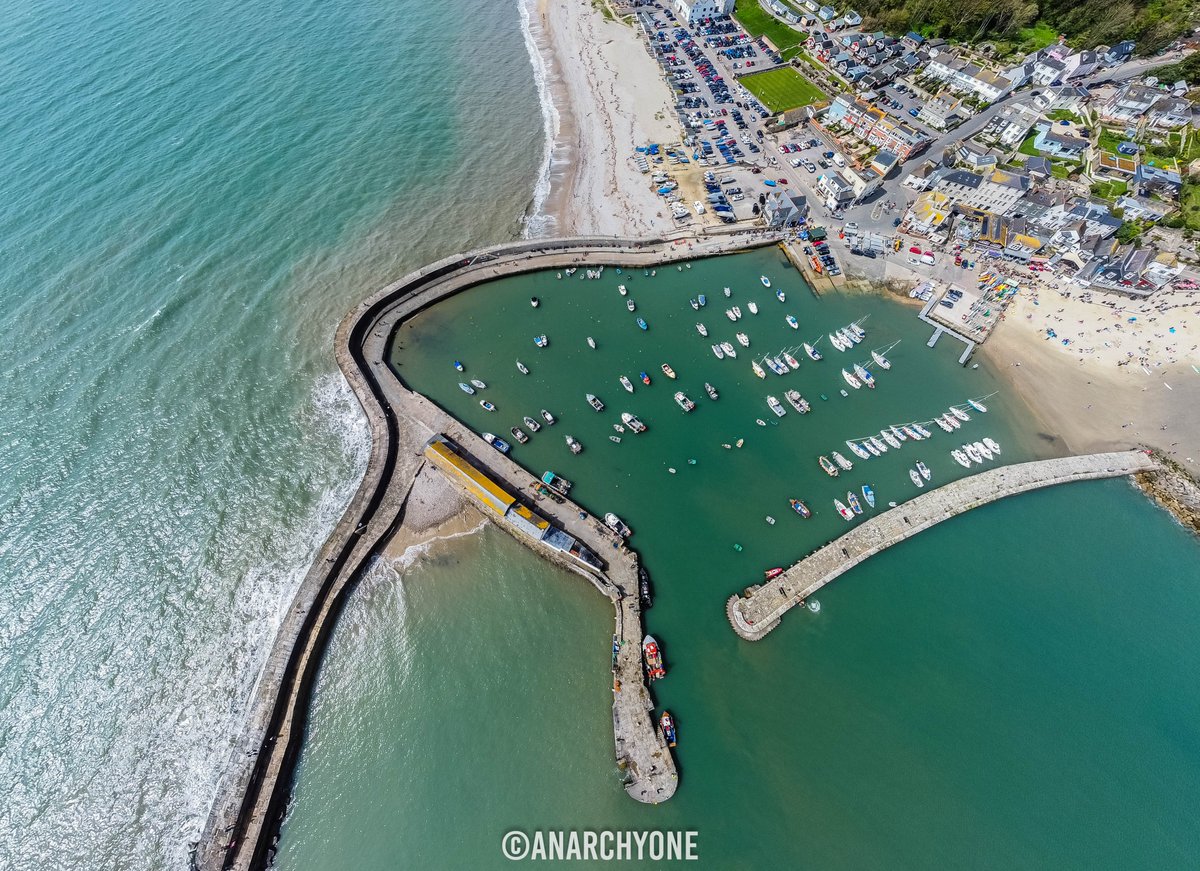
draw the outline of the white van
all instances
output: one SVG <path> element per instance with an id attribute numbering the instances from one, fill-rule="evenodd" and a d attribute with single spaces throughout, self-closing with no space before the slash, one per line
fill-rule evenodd
<path id="1" fill-rule="evenodd" d="M 846 164 L 844 158 L 840 154 L 835 152 L 832 158 L 833 163 L 840 168 L 844 168 Z"/>

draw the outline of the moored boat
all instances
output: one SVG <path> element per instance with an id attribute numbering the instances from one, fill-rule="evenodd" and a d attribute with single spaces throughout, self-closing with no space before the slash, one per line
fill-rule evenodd
<path id="1" fill-rule="evenodd" d="M 771 288 L 771 283 L 768 277 L 764 275 L 760 275 L 760 280 L 764 287 Z"/>
<path id="2" fill-rule="evenodd" d="M 641 330 L 646 331 L 648 328 L 646 321 L 639 316 L 636 320 L 637 324 Z"/>
<path id="3" fill-rule="evenodd" d="M 798 370 L 800 366 L 799 361 L 789 353 L 785 352 L 782 356 L 789 368 L 793 370 Z"/>
<path id="4" fill-rule="evenodd" d="M 529 436 L 524 431 L 517 427 L 511 427 L 510 432 L 516 441 L 521 444 L 524 444 L 528 442 Z"/>
<path id="5" fill-rule="evenodd" d="M 784 303 L 786 299 L 785 293 L 781 290 L 777 290 L 776 293 L 777 298 L 779 302 Z"/>
<path id="6" fill-rule="evenodd" d="M 626 286 L 622 284 L 623 285 L 618 285 L 618 292 L 623 296 L 627 295 L 627 290 Z"/>
<path id="7" fill-rule="evenodd" d="M 1001 453 L 1000 445 L 990 437 L 985 437 L 982 442 L 998 457 Z"/>
<path id="8" fill-rule="evenodd" d="M 836 333 L 829 333 L 828 337 L 832 346 L 836 349 L 843 352 L 846 351 L 846 347 L 842 339 Z"/>
<path id="9" fill-rule="evenodd" d="M 507 454 L 510 450 L 510 444 L 491 433 L 485 432 L 481 434 L 483 438 L 487 443 L 500 452 Z"/>
<path id="10" fill-rule="evenodd" d="M 619 377 L 620 383 L 627 392 L 632 393 L 634 392 L 634 388 L 632 382 L 624 375 Z"/>
<path id="11" fill-rule="evenodd" d="M 534 338 L 534 342 L 536 346 L 540 348 L 544 348 L 548 346 L 548 340 L 547 336 L 543 334 Z"/>
<path id="12" fill-rule="evenodd" d="M 731 297 L 732 292 L 730 287 L 727 286 L 722 289 L 726 298 Z"/>
<path id="13" fill-rule="evenodd" d="M 736 337 L 739 343 L 744 347 L 749 347 L 750 343 L 749 337 L 743 332 L 736 333 Z"/>
<path id="14" fill-rule="evenodd" d="M 943 419 L 955 430 L 961 428 L 961 422 L 954 416 L 948 413 L 943 415 Z"/>
<path id="15" fill-rule="evenodd" d="M 792 390 L 787 390 L 784 394 L 786 400 L 801 414 L 806 414 L 811 410 L 811 406 L 798 391 Z"/>
<path id="16" fill-rule="evenodd" d="M 860 381 L 853 375 L 845 369 L 842 369 L 842 375 L 847 384 L 856 389 L 860 389 L 862 385 Z"/>
<path id="17" fill-rule="evenodd" d="M 648 386 L 652 383 L 650 377 L 645 371 L 638 373 L 640 374 L 640 378 L 644 385 Z"/>
<path id="18" fill-rule="evenodd" d="M 582 452 L 583 446 L 580 442 L 569 435 L 565 436 L 565 441 L 571 453 L 578 454 Z"/>
<path id="19" fill-rule="evenodd" d="M 636 302 L 631 298 L 627 300 L 626 305 L 628 312 L 634 312 L 636 309 Z"/>
<path id="20" fill-rule="evenodd" d="M 536 297 L 531 297 L 530 301 L 531 307 L 536 308 L 540 305 L 540 300 Z"/>
<path id="21" fill-rule="evenodd" d="M 648 680 L 652 681 L 665 677 L 665 670 L 657 641 L 651 635 L 646 635 L 643 640 L 642 645 L 644 661 Z"/>
<path id="22" fill-rule="evenodd" d="M 727 357 L 736 358 L 737 354 L 736 350 L 732 344 L 728 342 L 722 342 L 721 347 Z"/>
<path id="23" fill-rule="evenodd" d="M 706 381 L 704 386 L 707 394 L 713 400 L 717 400 L 719 395 L 715 387 Z"/>
<path id="24" fill-rule="evenodd" d="M 913 423 L 911 428 L 920 435 L 924 439 L 930 438 L 932 433 L 922 426 L 923 425 Z"/>
<path id="25" fill-rule="evenodd" d="M 961 409 L 952 405 L 949 410 L 958 420 L 965 422 L 969 421 L 970 417 Z"/>
<path id="26" fill-rule="evenodd" d="M 900 448 L 902 443 L 887 429 L 883 429 L 880 434 L 884 441 L 892 448 Z"/>
<path id="27" fill-rule="evenodd" d="M 543 419 L 548 425 L 552 425 L 556 423 L 555 417 L 546 409 L 541 409 L 540 413 Z"/>
<path id="28" fill-rule="evenodd" d="M 968 457 L 973 463 L 980 464 L 983 462 L 983 458 L 980 452 L 971 444 L 964 444 L 959 447 Z"/>
<path id="29" fill-rule="evenodd" d="M 738 306 L 733 306 L 732 310 L 735 316 L 735 319 L 740 320 L 743 316 L 742 309 Z"/>
<path id="30" fill-rule="evenodd" d="M 916 467 L 922 478 L 928 482 L 931 478 L 931 473 L 927 466 L 921 461 L 917 461 Z"/>
<path id="31" fill-rule="evenodd" d="M 593 337 L 588 336 L 586 341 L 590 348 L 596 349 L 597 345 Z"/>
<path id="32" fill-rule="evenodd" d="M 719 359 L 723 359 L 725 355 L 722 347 L 718 344 L 713 344 L 711 348 L 715 356 Z"/>
<path id="33" fill-rule="evenodd" d="M 760 378 L 765 378 L 765 372 L 761 366 L 757 361 L 752 361 L 752 369 L 755 375 Z"/>
<path id="34" fill-rule="evenodd" d="M 847 521 L 852 521 L 855 515 L 845 504 L 838 499 L 833 500 L 835 508 L 840 516 Z"/>
<path id="35" fill-rule="evenodd" d="M 804 343 L 803 346 L 806 353 L 812 360 L 817 361 L 822 360 L 822 356 L 810 343 Z"/>
<path id="36" fill-rule="evenodd" d="M 792 509 L 803 518 L 808 519 L 811 515 L 811 510 L 807 507 L 805 503 L 797 499 L 789 499 L 789 503 Z"/>
<path id="37" fill-rule="evenodd" d="M 644 567 L 639 566 L 638 572 L 639 578 L 639 597 L 641 608 L 647 610 L 653 606 L 653 595 L 651 583 L 649 575 Z"/>
<path id="38" fill-rule="evenodd" d="M 876 436 L 870 436 L 868 439 L 869 443 L 877 449 L 881 454 L 888 452 L 888 446 Z"/>
<path id="39" fill-rule="evenodd" d="M 672 379 L 676 379 L 676 374 L 672 367 L 666 363 L 661 364 L 661 369 L 667 377 Z"/>
<path id="40" fill-rule="evenodd" d="M 476 388 L 481 390 L 487 387 L 486 383 L 481 380 L 477 379 L 471 379 L 470 384 Z"/>
<path id="41" fill-rule="evenodd" d="M 541 424 L 532 417 L 526 416 L 523 417 L 523 421 L 533 434 L 540 430 Z"/>
<path id="42" fill-rule="evenodd" d="M 876 364 L 880 366 L 882 369 L 887 370 L 891 368 L 891 362 L 883 355 L 876 351 L 872 351 L 871 354 L 872 358 Z"/>
<path id="43" fill-rule="evenodd" d="M 774 358 L 770 356 L 766 356 L 762 360 L 771 371 L 778 375 L 782 375 L 786 374 L 788 370 Z"/>
<path id="44" fill-rule="evenodd" d="M 462 391 L 470 395 L 474 395 L 476 390 L 468 384 L 460 381 L 458 385 Z"/>
<path id="45" fill-rule="evenodd" d="M 986 460 L 992 460 L 994 456 L 990 448 L 985 445 L 982 441 L 976 441 L 971 444 L 982 456 Z"/>
<path id="46" fill-rule="evenodd" d="M 660 717 L 659 724 L 665 741 L 670 748 L 675 748 L 677 745 L 677 740 L 675 727 L 673 719 L 669 712 L 665 710 Z"/>
<path id="47" fill-rule="evenodd" d="M 460 361 L 456 360 L 452 363 L 455 369 L 460 372 L 464 372 L 464 366 Z"/>
<path id="48" fill-rule="evenodd" d="M 924 481 L 919 473 L 916 469 L 910 469 L 909 472 L 910 478 L 918 488 L 923 488 L 924 484 Z"/>
<path id="49" fill-rule="evenodd" d="M 517 369 L 524 375 L 529 375 L 529 370 L 521 361 L 517 360 L 516 365 Z"/>
<path id="50" fill-rule="evenodd" d="M 875 381 L 873 375 L 861 365 L 855 362 L 853 369 L 857 377 L 870 388 L 875 388 Z"/>
<path id="51" fill-rule="evenodd" d="M 696 298 L 690 298 L 689 303 L 694 310 L 698 310 L 700 306 Z"/>
<path id="52" fill-rule="evenodd" d="M 695 403 L 688 398 L 681 390 L 673 395 L 676 403 L 685 413 L 690 412 L 695 409 Z"/>
<path id="53" fill-rule="evenodd" d="M 708 333 L 706 326 L 702 323 L 697 323 L 696 328 L 699 334 L 703 337 L 707 337 Z"/>
<path id="54" fill-rule="evenodd" d="M 789 326 L 793 329 L 798 329 L 798 321 L 793 315 L 789 314 L 785 316 L 785 320 Z"/>
<path id="55" fill-rule="evenodd" d="M 980 413 L 987 413 L 987 408 L 983 403 L 969 398 L 966 403 L 971 406 L 976 411 Z"/>
<path id="56" fill-rule="evenodd" d="M 786 412 L 782 405 L 776 397 L 772 396 L 767 396 L 767 403 L 773 412 L 778 417 L 783 417 Z"/>
<path id="57" fill-rule="evenodd" d="M 851 440 L 847 440 L 845 443 L 850 450 L 856 455 L 862 459 L 870 459 L 871 455 L 863 446 Z"/>
<path id="58" fill-rule="evenodd" d="M 697 298 L 698 303 L 700 307 L 706 306 L 707 302 L 706 296 L 704 294 L 700 294 Z"/>
<path id="59" fill-rule="evenodd" d="M 862 514 L 863 510 L 861 504 L 858 499 L 856 494 L 852 491 L 847 491 L 847 502 L 852 511 L 857 515 Z"/>
<path id="60" fill-rule="evenodd" d="M 819 456 L 818 461 L 820 466 L 830 477 L 837 477 L 839 473 L 838 467 L 825 456 Z"/>
<path id="61" fill-rule="evenodd" d="M 888 430 L 898 442 L 902 442 L 906 441 L 908 437 L 900 428 L 895 425 L 891 425 Z"/>
<path id="62" fill-rule="evenodd" d="M 919 441 L 924 438 L 916 431 L 915 426 L 909 425 L 905 425 L 900 428 L 909 438 L 915 441 Z"/>
<path id="63" fill-rule="evenodd" d="M 861 489 L 868 506 L 874 508 L 876 504 L 876 496 L 869 484 L 863 484 Z"/>
<path id="64" fill-rule="evenodd" d="M 937 417 L 932 421 L 945 432 L 952 432 L 954 428 L 941 417 Z"/>
<path id="65" fill-rule="evenodd" d="M 623 412 L 621 418 L 624 424 L 635 433 L 640 433 L 646 431 L 647 427 L 641 420 L 631 413 Z"/>
<path id="66" fill-rule="evenodd" d="M 764 576 L 765 580 L 771 580 L 783 574 L 785 569 L 781 567 L 776 567 L 764 571 Z"/>
<path id="67" fill-rule="evenodd" d="M 955 461 L 965 468 L 969 468 L 971 464 L 969 459 L 960 449 L 953 449 L 950 453 Z"/>
<path id="68" fill-rule="evenodd" d="M 871 456 L 878 457 L 882 455 L 882 453 L 869 438 L 864 440 L 859 444 L 869 452 Z"/>
<path id="69" fill-rule="evenodd" d="M 832 451 L 830 455 L 840 468 L 846 471 L 850 471 L 853 467 L 852 462 L 846 459 L 843 455 L 836 451 Z"/>
<path id="70" fill-rule="evenodd" d="M 748 302 L 748 308 L 751 314 L 757 315 L 758 311 L 758 305 L 754 302 Z"/>
<path id="71" fill-rule="evenodd" d="M 593 394 L 587 393 L 586 398 L 588 403 L 595 411 L 600 412 L 604 411 L 605 405 L 598 397 Z"/>
<path id="72" fill-rule="evenodd" d="M 609 512 L 604 515 L 604 524 L 623 538 L 628 538 L 632 533 L 632 529 L 613 513 Z"/>
<path id="73" fill-rule="evenodd" d="M 487 400 L 483 400 L 481 399 L 479 403 L 481 407 L 485 410 L 489 412 L 494 412 L 496 409 L 495 405 Z"/>

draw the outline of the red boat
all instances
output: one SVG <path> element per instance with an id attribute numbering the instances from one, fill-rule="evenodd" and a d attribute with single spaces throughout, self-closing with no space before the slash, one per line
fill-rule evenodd
<path id="1" fill-rule="evenodd" d="M 776 567 L 765 571 L 764 574 L 766 580 L 770 580 L 775 578 L 784 573 L 784 569 L 780 567 Z"/>
<path id="2" fill-rule="evenodd" d="M 661 652 L 655 639 L 651 635 L 646 635 L 643 640 L 643 651 L 647 677 L 651 681 L 665 677 L 665 669 L 662 662 Z"/>
<path id="3" fill-rule="evenodd" d="M 668 746 L 672 748 L 676 747 L 676 734 L 673 719 L 668 711 L 664 711 L 660 718 L 660 727 Z"/>

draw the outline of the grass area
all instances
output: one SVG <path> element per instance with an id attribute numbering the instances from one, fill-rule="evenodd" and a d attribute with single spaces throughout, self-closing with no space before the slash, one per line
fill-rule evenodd
<path id="1" fill-rule="evenodd" d="M 1067 179 L 1074 168 L 1070 165 L 1056 162 L 1051 164 L 1051 174 L 1054 178 L 1063 179 Z"/>
<path id="2" fill-rule="evenodd" d="M 1020 50 L 1024 53 L 1036 51 L 1057 41 L 1058 31 L 1050 25 L 1040 21 L 1029 27 L 1020 29 L 1017 34 L 1017 40 L 1020 44 Z"/>
<path id="3" fill-rule="evenodd" d="M 1092 185 L 1090 190 L 1092 194 L 1107 200 L 1114 200 L 1118 197 L 1123 195 L 1128 192 L 1128 187 L 1127 183 L 1121 180 L 1105 180 Z"/>
<path id="4" fill-rule="evenodd" d="M 1180 205 L 1185 227 L 1190 230 L 1200 230 L 1200 185 L 1185 179 L 1182 187 Z"/>
<path id="5" fill-rule="evenodd" d="M 1129 140 L 1124 136 L 1123 131 L 1115 131 L 1109 128 L 1101 128 L 1098 135 L 1098 147 L 1102 150 L 1114 153 L 1118 153 L 1118 146 Z"/>
<path id="6" fill-rule="evenodd" d="M 738 81 L 751 92 L 772 112 L 780 112 L 806 105 L 825 99 L 823 92 L 793 68 L 785 67 L 743 77 Z"/>
<path id="7" fill-rule="evenodd" d="M 796 55 L 804 38 L 801 33 L 792 29 L 774 17 L 759 5 L 758 0 L 736 0 L 734 12 L 734 16 L 752 38 L 764 37 L 779 50 L 786 60 Z"/>
<path id="8" fill-rule="evenodd" d="M 1040 156 L 1044 156 L 1035 148 L 1034 142 L 1038 134 L 1036 130 L 1024 139 L 1018 150 L 1020 153 L 1035 157 Z"/>
<path id="9" fill-rule="evenodd" d="M 1067 121 L 1078 124 L 1080 120 L 1076 115 L 1065 109 L 1059 109 L 1046 115 L 1048 119 L 1054 121 Z"/>

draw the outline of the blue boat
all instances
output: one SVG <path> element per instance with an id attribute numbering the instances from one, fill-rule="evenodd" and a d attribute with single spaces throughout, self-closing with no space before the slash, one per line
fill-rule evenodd
<path id="1" fill-rule="evenodd" d="M 862 486 L 862 491 L 865 499 L 870 507 L 875 507 L 876 501 L 875 493 L 868 483 Z"/>
<path id="2" fill-rule="evenodd" d="M 546 347 L 548 345 L 548 341 L 547 336 L 543 334 L 534 338 L 534 342 L 537 347 L 542 348 Z"/>
<path id="3" fill-rule="evenodd" d="M 765 185 L 771 187 L 775 187 L 777 183 L 773 180 L 767 179 L 763 181 Z"/>
<path id="4" fill-rule="evenodd" d="M 640 316 L 636 319 L 639 327 L 644 331 L 648 329 L 647 323 Z"/>
<path id="5" fill-rule="evenodd" d="M 706 306 L 707 302 L 706 296 L 704 294 L 700 294 L 697 299 L 700 306 L 702 307 Z"/>
<path id="6" fill-rule="evenodd" d="M 460 372 L 464 371 L 464 367 L 462 363 L 456 360 L 453 364 L 455 369 Z"/>

